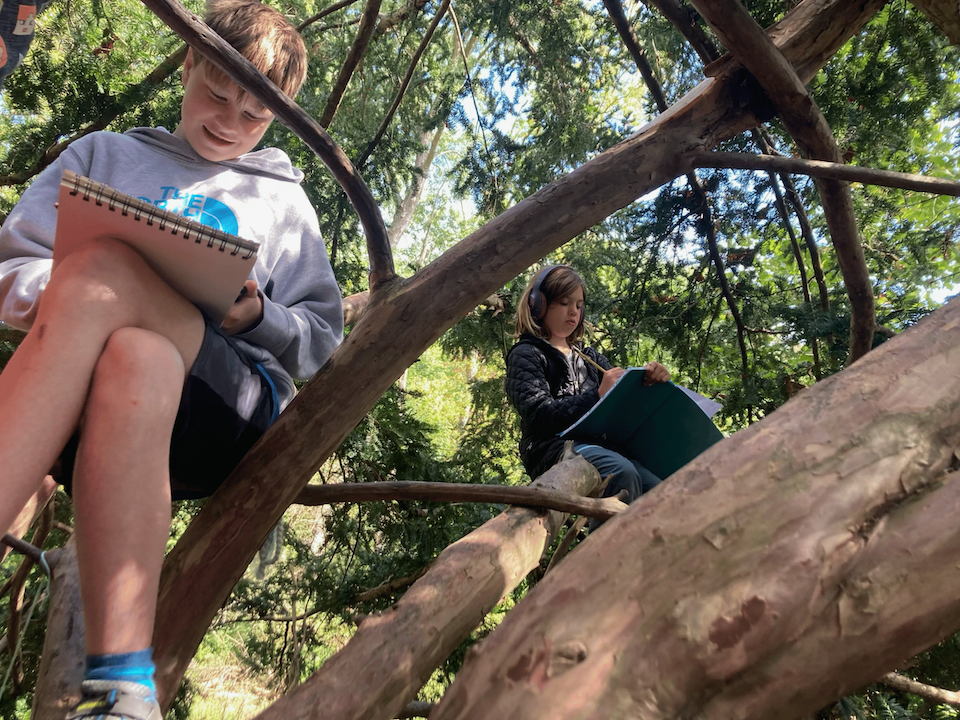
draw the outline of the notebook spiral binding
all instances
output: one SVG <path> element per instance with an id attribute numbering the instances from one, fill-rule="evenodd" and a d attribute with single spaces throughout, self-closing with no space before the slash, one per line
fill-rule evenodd
<path id="1" fill-rule="evenodd" d="M 144 222 L 149 226 L 157 224 L 160 231 L 168 231 L 173 235 L 180 235 L 187 240 L 194 238 L 197 245 L 205 241 L 208 248 L 218 246 L 219 251 L 225 252 L 229 249 L 231 256 L 245 252 L 244 258 L 249 259 L 257 253 L 258 245 L 215 228 L 207 226 L 169 211 L 158 208 L 146 201 L 132 197 L 106 185 L 72 172 L 65 171 L 63 178 L 72 184 L 71 195 L 81 195 L 84 201 L 93 200 L 98 206 L 105 205 L 112 211 L 120 211 L 125 217 L 132 213 L 135 221 Z"/>

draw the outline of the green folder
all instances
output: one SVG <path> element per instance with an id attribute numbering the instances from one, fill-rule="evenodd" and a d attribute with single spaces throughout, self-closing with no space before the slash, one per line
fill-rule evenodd
<path id="1" fill-rule="evenodd" d="M 669 381 L 643 386 L 644 368 L 629 368 L 618 381 L 587 414 L 559 435 L 564 438 L 585 442 L 595 442 L 636 460 L 663 480 L 724 437 L 705 412 L 678 386 Z"/>

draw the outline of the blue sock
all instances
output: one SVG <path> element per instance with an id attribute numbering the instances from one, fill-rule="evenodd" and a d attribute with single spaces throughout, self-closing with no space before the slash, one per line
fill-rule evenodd
<path id="1" fill-rule="evenodd" d="M 136 682 L 146 686 L 154 695 L 156 691 L 154 680 L 154 665 L 152 655 L 152 646 L 140 651 L 118 654 L 94 655 L 88 655 L 86 659 L 86 666 L 85 679 L 90 680 L 125 681 Z"/>

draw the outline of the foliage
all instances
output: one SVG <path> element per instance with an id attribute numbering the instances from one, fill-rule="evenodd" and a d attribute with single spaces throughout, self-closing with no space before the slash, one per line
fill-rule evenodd
<path id="1" fill-rule="evenodd" d="M 438 4 L 414 5 L 385 1 L 377 30 L 328 130 L 351 158 L 364 160 L 361 172 L 388 220 L 402 217 L 401 206 L 423 178 L 409 227 L 395 246 L 398 272 L 411 275 L 499 213 L 638 130 L 657 112 L 650 93 L 600 3 L 466 0 L 443 18 L 380 142 L 371 146 Z M 812 182 L 795 176 L 798 203 L 781 212 L 778 197 L 789 195 L 783 178 L 746 171 L 697 172 L 706 200 L 681 177 L 625 208 L 543 260 L 576 265 L 587 282 L 588 340 L 617 365 L 637 365 L 655 358 L 670 367 L 675 380 L 724 403 L 717 422 L 729 433 L 775 410 L 803 387 L 844 368 L 850 310 Z M 282 530 L 283 550 L 261 580 L 248 573 L 224 608 L 202 647 L 178 711 L 185 717 L 203 704 L 203 668 L 226 660 L 246 685 L 275 695 L 311 673 L 352 635 L 354 617 L 387 607 L 403 590 L 370 597 L 366 592 L 421 571 L 444 547 L 501 510 L 496 506 L 394 502 L 288 510 Z M 320 471 L 317 482 L 373 482 L 389 479 L 512 484 L 526 481 L 517 456 L 518 422 L 502 391 L 505 355 L 512 342 L 513 314 L 527 278 L 518 276 L 496 292 L 500 307 L 480 306 L 447 332 L 382 399 Z M 0 117 L 0 218 L 5 218 L 48 148 L 102 118 L 109 131 L 142 125 L 177 126 L 180 72 L 172 70 L 155 83 L 143 82 L 180 44 L 140 2 L 53 3 L 41 14 L 31 54 L 5 84 Z M 958 179 L 958 52 L 909 2 L 893 0 L 818 74 L 810 86 L 850 163 Z M 855 208 L 883 329 L 898 333 L 931 312 L 957 285 L 960 208 L 955 200 L 886 188 L 854 185 Z M 316 209 L 343 293 L 366 290 L 367 257 L 360 225 L 338 186 L 317 158 L 285 128 L 274 123 L 264 143 L 282 148 L 305 173 L 304 187 Z M 625 8 L 667 100 L 674 103 L 703 78 L 703 61 L 664 18 L 639 2 Z M 321 117 L 354 35 L 363 3 L 354 3 L 304 27 L 312 68 L 298 101 L 313 117 Z M 904 717 L 917 712 L 917 701 L 874 687 L 821 713 L 833 717 Z M 937 684 L 957 686 L 960 651 L 951 639 L 917 660 L 915 674 Z M 435 675 L 422 696 L 435 699 L 459 667 L 463 655 L 536 580 L 533 576 L 512 594 Z M 764 26 L 777 20 L 791 4 L 764 0 L 747 4 Z M 310 0 L 284 0 L 276 4 L 298 23 L 323 9 Z M 793 142 L 776 121 L 764 128 L 776 152 L 794 154 Z M 198 503 L 179 505 L 170 542 L 184 530 Z M 722 149 L 756 153 L 755 133 L 732 138 Z M 708 242 L 713 234 L 732 300 L 725 298 Z M 0 699 L 0 713 L 22 712 L 27 694 Z M 39 632 L 24 637 L 25 652 L 35 661 L 40 646 Z M 0 334 L 0 365 L 18 341 Z M 432 165 L 421 154 L 439 133 L 439 151 Z M 815 256 L 823 265 L 824 298 L 813 273 Z"/>

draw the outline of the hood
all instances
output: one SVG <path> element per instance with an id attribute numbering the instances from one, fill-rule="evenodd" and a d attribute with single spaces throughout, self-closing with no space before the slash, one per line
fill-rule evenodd
<path id="1" fill-rule="evenodd" d="M 276 148 L 267 148 L 251 152 L 234 159 L 215 163 L 211 163 L 197 154 L 189 143 L 163 128 L 154 128 L 138 127 L 127 131 L 124 134 L 147 144 L 157 151 L 185 164 L 200 164 L 221 165 L 243 172 L 299 184 L 303 178 L 303 173 L 292 165 L 286 153 Z"/>

